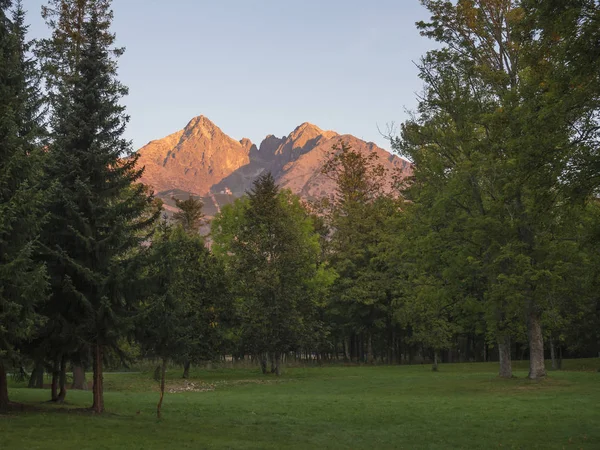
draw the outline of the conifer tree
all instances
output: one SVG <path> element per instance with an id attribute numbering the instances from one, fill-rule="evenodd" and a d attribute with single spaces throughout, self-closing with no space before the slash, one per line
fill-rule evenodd
<path id="1" fill-rule="evenodd" d="M 1 0 L 0 5 L 0 410 L 6 409 L 8 405 L 6 366 L 18 358 L 19 345 L 31 338 L 40 317 L 36 314 L 36 304 L 44 300 L 47 283 L 45 268 L 34 257 L 38 236 L 44 215 L 44 196 L 38 182 L 41 172 L 42 154 L 39 147 L 41 128 L 39 113 L 39 98 L 34 77 L 34 62 L 26 56 L 30 44 L 26 40 L 26 28 L 21 2 L 16 2 L 13 15 L 11 0 Z"/>
<path id="2" fill-rule="evenodd" d="M 150 213 L 154 201 L 144 186 L 137 182 L 143 170 L 136 167 L 138 156 L 131 151 L 131 143 L 122 137 L 128 120 L 120 101 L 128 91 L 117 79 L 115 54 L 121 54 L 112 47 L 114 36 L 109 32 L 112 15 L 109 0 L 63 0 L 57 22 L 50 22 L 55 34 L 42 47 L 46 67 L 61 68 L 57 73 L 47 69 L 49 85 L 52 90 L 51 133 L 47 178 L 57 184 L 50 209 L 50 220 L 44 231 L 44 244 L 53 286 L 52 304 L 58 311 L 57 320 L 63 323 L 67 332 L 60 341 L 59 352 L 77 351 L 82 345 L 91 348 L 93 356 L 93 410 L 99 414 L 104 410 L 103 387 L 103 364 L 107 348 L 118 348 L 119 339 L 132 328 L 131 314 L 136 304 L 135 280 L 142 250 L 141 243 L 147 238 L 159 212 Z M 68 34 L 71 12 L 81 23 L 73 34 Z"/>
<path id="3" fill-rule="evenodd" d="M 350 339 L 354 352 L 349 356 L 360 358 L 364 355 L 369 362 L 374 361 L 373 336 L 385 326 L 391 327 L 392 308 L 390 286 L 381 279 L 382 271 L 375 269 L 373 262 L 378 250 L 375 246 L 381 238 L 379 234 L 387 217 L 394 213 L 392 199 L 387 197 L 385 181 L 387 171 L 379 161 L 376 152 L 367 155 L 355 150 L 345 142 L 333 145 L 332 152 L 322 170 L 324 174 L 335 182 L 334 197 L 326 211 L 327 218 L 332 231 L 329 260 L 339 276 L 332 287 L 331 294 L 331 310 L 337 312 L 335 319 L 341 327 L 344 339 Z"/>
<path id="4" fill-rule="evenodd" d="M 241 326 L 241 338 L 246 351 L 260 357 L 263 373 L 267 372 L 267 354 L 272 358 L 272 371 L 279 375 L 281 358 L 284 353 L 298 347 L 313 330 L 316 321 L 316 294 L 331 283 L 331 272 L 325 267 L 317 264 L 320 255 L 319 236 L 315 233 L 310 215 L 300 204 L 299 199 L 288 191 L 280 191 L 271 174 L 267 173 L 259 177 L 246 197 L 226 206 L 213 222 L 212 231 L 214 252 L 223 259 L 232 282 Z"/>
<path id="5" fill-rule="evenodd" d="M 183 200 L 175 199 L 176 206 L 180 209 L 173 216 L 174 221 L 183 227 L 184 230 L 189 233 L 198 233 L 200 228 L 204 223 L 204 215 L 202 210 L 204 206 L 202 200 L 198 198 L 194 198 L 190 195 L 187 200 Z"/>

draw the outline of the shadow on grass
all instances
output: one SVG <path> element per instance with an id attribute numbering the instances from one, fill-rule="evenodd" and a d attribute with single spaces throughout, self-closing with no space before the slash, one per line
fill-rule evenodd
<path id="1" fill-rule="evenodd" d="M 100 415 L 106 417 L 117 417 L 121 415 L 111 412 L 104 412 L 99 414 L 90 407 L 82 407 L 70 404 L 69 402 L 65 402 L 59 405 L 51 401 L 43 401 L 45 402 L 28 403 L 14 402 L 10 402 L 8 408 L 0 413 L 0 418 L 4 417 L 5 418 L 17 416 L 22 414 L 35 413 L 41 413 L 45 414 L 49 413 L 60 414 L 71 414 L 81 416 L 96 416 Z"/>

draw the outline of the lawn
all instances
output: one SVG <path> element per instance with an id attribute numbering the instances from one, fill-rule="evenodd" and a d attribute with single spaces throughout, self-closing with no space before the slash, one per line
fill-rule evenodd
<path id="1" fill-rule="evenodd" d="M 538 383 L 526 380 L 526 363 L 516 363 L 515 380 L 501 380 L 495 377 L 496 365 L 492 363 L 441 365 L 438 373 L 431 372 L 429 366 L 328 367 L 288 368 L 280 379 L 259 374 L 255 369 L 219 369 L 193 372 L 188 392 L 178 369 L 169 373 L 168 391 L 163 407 L 163 419 L 156 420 L 157 387 L 150 373 L 107 374 L 105 400 L 108 413 L 99 417 L 78 409 L 91 404 L 91 392 L 68 391 L 67 405 L 61 407 L 44 403 L 50 393 L 13 384 L 10 390 L 11 400 L 25 404 L 27 411 L 0 416 L 0 449 L 282 449 L 385 449 L 476 449 L 507 448 L 530 449 L 600 449 L 600 360 L 565 360 L 565 371 L 550 372 L 548 379 Z"/>

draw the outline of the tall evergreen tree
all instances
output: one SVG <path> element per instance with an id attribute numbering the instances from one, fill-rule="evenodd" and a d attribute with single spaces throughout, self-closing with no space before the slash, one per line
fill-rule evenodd
<path id="1" fill-rule="evenodd" d="M 271 174 L 267 173 L 257 179 L 247 197 L 225 207 L 213 222 L 212 231 L 215 252 L 224 260 L 232 282 L 241 324 L 241 337 L 245 350 L 261 358 L 263 371 L 266 372 L 268 353 L 274 364 L 273 370 L 279 375 L 282 354 L 299 347 L 308 334 L 313 332 L 317 318 L 316 296 L 331 280 L 330 271 L 324 266 L 319 266 L 319 237 L 314 231 L 312 220 L 297 198 L 288 191 L 280 191 Z"/>
<path id="2" fill-rule="evenodd" d="M 150 226 L 155 222 L 159 212 L 149 213 L 154 203 L 145 186 L 136 183 L 143 171 L 136 167 L 138 156 L 131 151 L 131 143 L 122 137 L 128 120 L 120 100 L 128 91 L 117 79 L 113 34 L 109 32 L 112 15 L 109 0 L 63 0 L 58 21 L 52 23 L 54 36 L 43 45 L 46 63 L 62 62 L 57 67 L 68 68 L 68 72 L 49 72 L 50 86 L 54 90 L 52 99 L 51 138 L 47 178 L 58 183 L 50 209 L 51 217 L 44 231 L 44 243 L 52 280 L 54 306 L 59 312 L 59 320 L 67 327 L 60 351 L 77 351 L 80 344 L 93 349 L 93 410 L 100 413 L 104 410 L 103 387 L 103 362 L 106 348 L 118 348 L 119 339 L 132 327 L 131 313 L 136 304 L 135 292 L 131 289 L 142 250 L 141 243 L 148 238 Z M 83 22 L 75 30 L 80 34 L 72 42 L 68 24 L 72 13 Z"/>
<path id="3" fill-rule="evenodd" d="M 189 233 L 198 233 L 200 228 L 204 223 L 204 215 L 202 210 L 204 206 L 202 200 L 198 198 L 194 198 L 190 195 L 187 200 L 183 200 L 175 199 L 176 206 L 180 209 L 173 216 L 174 221 L 178 224 L 182 226 L 185 231 Z"/>
<path id="4" fill-rule="evenodd" d="M 381 276 L 384 272 L 376 267 L 377 245 L 381 238 L 379 234 L 383 229 L 383 224 L 390 215 L 394 213 L 393 200 L 386 195 L 390 187 L 385 185 L 386 171 L 375 152 L 367 155 L 353 149 L 343 141 L 333 146 L 331 155 L 322 169 L 323 173 L 335 182 L 334 198 L 325 207 L 325 213 L 332 231 L 331 241 L 329 247 L 329 260 L 339 276 L 332 287 L 331 296 L 331 311 L 336 313 L 334 318 L 341 327 L 343 340 L 350 339 L 351 357 L 360 358 L 364 353 L 368 361 L 372 362 L 374 357 L 373 346 L 373 335 L 388 327 L 388 335 L 391 331 L 392 309 L 392 298 L 390 285 L 385 283 Z"/>
<path id="5" fill-rule="evenodd" d="M 8 408 L 8 398 L 6 366 L 17 359 L 19 344 L 31 338 L 39 318 L 35 309 L 36 303 L 44 300 L 47 284 L 45 267 L 34 259 L 34 254 L 43 217 L 44 197 L 38 182 L 41 172 L 41 160 L 43 156 L 39 147 L 41 128 L 39 113 L 39 98 L 34 77 L 34 61 L 28 59 L 29 44 L 26 40 L 27 28 L 24 23 L 24 13 L 20 2 L 16 3 L 13 16 L 11 13 L 12 1 L 2 0 L 0 4 L 0 325 L 0 410 Z"/>

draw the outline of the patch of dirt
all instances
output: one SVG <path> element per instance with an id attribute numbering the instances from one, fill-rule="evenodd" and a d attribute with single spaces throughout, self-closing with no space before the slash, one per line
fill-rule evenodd
<path id="1" fill-rule="evenodd" d="M 165 390 L 169 393 L 174 394 L 178 393 L 199 392 L 207 392 L 215 390 L 215 384 L 210 384 L 198 382 L 190 382 L 186 380 L 182 383 L 167 386 Z"/>
<path id="2" fill-rule="evenodd" d="M 201 381 L 195 381 L 193 382 L 185 380 L 179 383 L 171 383 L 166 386 L 165 391 L 172 394 L 180 393 L 199 392 L 210 392 L 215 391 L 218 387 L 235 386 L 254 384 L 266 385 L 292 381 L 288 379 L 284 380 L 250 379 L 241 379 L 239 380 L 221 380 L 210 383 L 205 383 Z"/>

